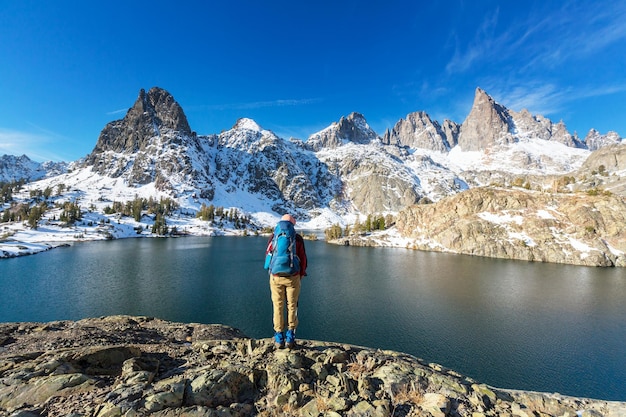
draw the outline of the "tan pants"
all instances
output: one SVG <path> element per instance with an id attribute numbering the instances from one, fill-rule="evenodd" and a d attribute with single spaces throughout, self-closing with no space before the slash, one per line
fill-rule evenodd
<path id="1" fill-rule="evenodd" d="M 300 275 L 289 277 L 283 277 L 270 274 L 270 283 L 271 297 L 273 305 L 273 321 L 274 331 L 282 333 L 285 329 L 284 308 L 286 302 L 287 310 L 287 320 L 288 328 L 295 330 L 298 324 L 297 310 L 300 291 L 301 281 Z"/>

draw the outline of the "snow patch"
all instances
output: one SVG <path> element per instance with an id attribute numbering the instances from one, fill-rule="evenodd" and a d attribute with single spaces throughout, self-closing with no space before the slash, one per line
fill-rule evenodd
<path id="1" fill-rule="evenodd" d="M 523 224 L 523 217 L 520 215 L 513 215 L 506 213 L 502 214 L 498 214 L 487 212 L 481 212 L 476 215 L 482 219 L 492 223 L 499 224 L 515 223 L 519 225 Z"/>
<path id="2" fill-rule="evenodd" d="M 533 247 L 537 246 L 533 239 L 524 233 L 514 232 L 509 232 L 509 236 L 510 238 L 523 241 L 526 246 Z"/>
<path id="3" fill-rule="evenodd" d="M 237 122 L 235 126 L 236 129 L 251 130 L 257 132 L 263 132 L 263 130 L 254 120 L 247 118 L 242 118 L 237 121 Z"/>
<path id="4" fill-rule="evenodd" d="M 555 220 L 556 218 L 555 216 L 546 210 L 538 210 L 537 212 L 537 216 L 542 219 L 551 220 Z"/>

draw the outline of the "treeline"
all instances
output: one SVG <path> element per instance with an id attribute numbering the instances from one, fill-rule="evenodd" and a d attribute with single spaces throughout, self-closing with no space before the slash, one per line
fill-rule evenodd
<path id="1" fill-rule="evenodd" d="M 112 206 L 105 206 L 104 213 L 108 215 L 115 214 L 120 214 L 124 216 L 132 217 L 135 221 L 140 222 L 143 214 L 154 215 L 154 222 L 152 226 L 151 232 L 155 234 L 164 235 L 170 233 L 174 234 L 177 233 L 176 229 L 169 230 L 166 220 L 166 216 L 173 214 L 179 208 L 179 204 L 174 200 L 168 197 L 166 198 L 161 197 L 158 201 L 152 197 L 147 198 L 138 197 L 124 203 L 116 201 L 113 202 Z"/>
<path id="2" fill-rule="evenodd" d="M 141 217 L 145 214 L 152 215 L 170 215 L 180 207 L 177 202 L 170 198 L 162 198 L 158 201 L 152 197 L 148 198 L 136 197 L 135 199 L 125 202 L 114 201 L 111 206 L 106 206 L 103 213 L 108 215 L 115 214 L 120 214 L 124 216 L 131 217 L 137 222 L 141 221 Z"/>
<path id="3" fill-rule="evenodd" d="M 13 195 L 21 191 L 25 183 L 24 178 L 17 181 L 5 182 L 0 182 L 0 204 L 9 203 L 14 200 Z M 30 197 L 37 201 L 50 198 L 55 190 L 51 187 L 47 187 L 43 190 L 39 189 L 34 189 L 30 190 Z M 59 184 L 56 188 L 56 195 L 61 195 L 66 189 L 65 184 Z"/>
<path id="4" fill-rule="evenodd" d="M 47 202 L 43 201 L 39 203 L 31 205 L 25 203 L 15 204 L 10 207 L 5 209 L 0 217 L 0 223 L 26 221 L 29 227 L 36 229 L 39 221 L 51 206 Z M 58 220 L 69 225 L 74 223 L 82 218 L 81 210 L 79 204 L 74 202 L 54 203 L 54 207 L 62 209 Z M 56 221 L 56 218 L 51 219 Z"/>
<path id="5" fill-rule="evenodd" d="M 0 203 L 10 203 L 13 199 L 13 193 L 19 192 L 25 183 L 25 179 L 22 179 L 18 181 L 4 182 L 0 182 Z"/>
<path id="6" fill-rule="evenodd" d="M 216 220 L 223 221 L 228 221 L 232 223 L 236 229 L 245 229 L 251 222 L 250 217 L 240 213 L 236 208 L 226 209 L 223 207 L 216 207 L 212 204 L 207 206 L 204 202 L 196 215 L 196 217 L 204 221 L 215 222 Z"/>
<path id="7" fill-rule="evenodd" d="M 327 240 L 339 239 L 339 238 L 357 234 L 368 233 L 377 230 L 385 230 L 395 224 L 395 218 L 390 214 L 385 216 L 378 214 L 369 214 L 366 218 L 364 222 L 361 222 L 358 217 L 353 225 L 347 225 L 343 229 L 338 223 L 325 230 L 325 236 Z"/>
<path id="8" fill-rule="evenodd" d="M 0 222 L 5 223 L 19 221 L 26 221 L 29 227 L 36 229 L 39 221 L 52 205 L 46 201 L 52 196 L 54 190 L 51 186 L 44 189 L 31 189 L 30 192 L 31 203 L 25 203 L 13 204 L 3 210 L 0 216 Z M 17 181 L 5 182 L 0 182 L 0 203 L 5 204 L 13 203 L 14 199 L 14 194 L 20 192 L 26 182 L 23 178 Z M 54 205 L 62 210 L 60 217 L 60 221 L 70 224 L 81 218 L 80 208 L 77 203 L 67 202 Z M 57 185 L 57 195 L 62 194 L 67 187 L 63 184 Z"/>

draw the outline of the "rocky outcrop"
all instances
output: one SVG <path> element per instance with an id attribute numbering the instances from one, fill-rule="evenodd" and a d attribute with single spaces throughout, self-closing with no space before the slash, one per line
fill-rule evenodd
<path id="1" fill-rule="evenodd" d="M 399 232 L 411 240 L 409 246 L 416 249 L 440 251 L 499 258 L 596 266 L 626 266 L 626 201 L 623 197 L 602 193 L 552 194 L 528 191 L 488 188 L 475 188 L 444 199 L 432 205 L 416 205 L 401 211 L 398 215 L 396 226 Z"/>
<path id="2" fill-rule="evenodd" d="M 338 122 L 311 136 L 306 142 L 307 147 L 315 152 L 325 148 L 330 149 L 339 147 L 347 143 L 362 144 L 367 144 L 377 139 L 378 135 L 370 128 L 362 114 L 354 112 L 346 117 L 342 117 Z"/>
<path id="3" fill-rule="evenodd" d="M 186 188 L 180 184 L 189 179 L 195 168 L 190 162 L 189 150 L 201 148 L 197 137 L 191 131 L 185 115 L 181 107 L 167 91 L 154 86 L 147 93 L 142 88 L 134 105 L 128 111 L 123 119 L 108 123 L 102 131 L 92 152 L 84 161 L 83 166 L 90 166 L 94 172 L 114 178 L 123 177 L 132 185 L 137 186 L 153 183 L 158 190 L 173 190 Z M 200 167 L 205 164 L 195 164 Z"/>
<path id="4" fill-rule="evenodd" d="M 458 143 L 458 139 L 460 131 L 460 125 L 450 120 L 446 119 L 442 125 L 442 130 L 444 133 L 447 142 L 451 148 L 456 146 Z"/>
<path id="5" fill-rule="evenodd" d="M 594 151 L 600 149 L 604 147 L 621 143 L 622 139 L 617 132 L 610 131 L 605 135 L 600 134 L 597 130 L 591 129 L 588 133 L 584 140 L 585 144 L 589 150 Z"/>
<path id="6" fill-rule="evenodd" d="M 507 109 L 503 106 L 499 104 L 484 91 L 477 87 L 473 105 L 469 114 L 461 126 L 459 135 L 458 144 L 463 151 L 478 151 L 486 149 L 495 145 L 502 145 L 512 143 L 514 139 L 511 132 L 512 128 L 512 121 Z"/>
<path id="7" fill-rule="evenodd" d="M 624 196 L 626 193 L 626 160 L 626 143 L 610 145 L 601 148 L 593 152 L 575 173 L 575 177 L 577 180 L 576 189 L 594 191 L 600 190 Z"/>
<path id="8" fill-rule="evenodd" d="M 315 416 L 431 416 L 435 417 L 538 416 L 619 416 L 626 412 L 626 403 L 602 401 L 551 394 L 497 389 L 473 380 L 436 364 L 428 363 L 407 354 L 328 342 L 302 341 L 292 350 L 276 349 L 270 339 L 250 339 L 235 329 L 217 325 L 175 323 L 147 317 L 114 316 L 94 319 L 45 323 L 0 323 L 0 411 L 4 415 L 27 417 L 44 416 L 101 417 L 144 416 Z"/>
<path id="9" fill-rule="evenodd" d="M 447 137 L 454 135 L 452 126 L 447 124 L 448 132 L 447 134 L 437 121 L 433 121 L 425 112 L 416 112 L 407 115 L 406 119 L 402 119 L 396 123 L 392 130 L 387 130 L 382 139 L 383 144 L 401 146 L 411 148 L 418 148 L 441 152 L 448 152 L 452 147 Z"/>
<path id="10" fill-rule="evenodd" d="M 505 145 L 520 141 L 526 141 L 530 139 L 536 139 L 547 140 L 561 143 L 569 147 L 580 148 L 586 148 L 585 144 L 575 135 L 570 134 L 562 120 L 555 124 L 548 119 L 540 115 L 534 116 L 526 109 L 517 112 L 510 110 L 498 103 L 482 89 L 477 87 L 473 105 L 469 114 L 461 126 L 458 141 L 459 146 L 465 151 L 482 151 L 500 145 Z"/>
<path id="11" fill-rule="evenodd" d="M 562 120 L 555 125 L 553 125 L 552 131 L 552 135 L 551 140 L 558 142 L 570 147 L 584 148 L 585 146 L 576 135 L 570 134 Z"/>
<path id="12" fill-rule="evenodd" d="M 581 173 L 588 173 L 592 171 L 598 171 L 605 172 L 608 174 L 617 174 L 626 171 L 626 143 L 622 144 L 621 143 L 604 147 L 592 153 L 585 161 L 579 171 Z"/>
<path id="13" fill-rule="evenodd" d="M 526 109 L 524 109 L 518 112 L 509 111 L 515 124 L 515 129 L 517 133 L 527 137 L 532 137 L 546 140 L 550 140 L 552 136 L 552 122 L 548 119 L 540 115 L 534 116 Z"/>
<path id="14" fill-rule="evenodd" d="M 120 153 L 132 153 L 146 149 L 149 145 L 148 139 L 159 135 L 162 129 L 167 129 L 191 136 L 191 131 L 185 115 L 181 107 L 167 91 L 157 87 L 153 87 L 146 93 L 144 89 L 140 90 L 139 95 L 133 106 L 128 111 L 123 119 L 108 123 L 102 131 L 94 149 L 86 160 L 92 164 L 101 152 L 111 151 Z"/>

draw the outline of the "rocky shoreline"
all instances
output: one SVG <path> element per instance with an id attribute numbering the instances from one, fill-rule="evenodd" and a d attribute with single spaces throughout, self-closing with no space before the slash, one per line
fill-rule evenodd
<path id="1" fill-rule="evenodd" d="M 590 195 L 586 193 L 551 193 L 490 187 L 478 187 L 444 198 L 436 203 L 414 205 L 401 210 L 398 214 L 393 232 L 374 232 L 362 235 L 351 235 L 328 242 L 341 245 L 404 247 L 410 249 L 478 256 L 490 258 L 602 267 L 626 267 L 626 204 L 624 197 L 610 194 Z"/>
<path id="2" fill-rule="evenodd" d="M 43 323 L 0 323 L 0 415 L 13 417 L 56 416 L 76 417 L 191 416 L 239 417 L 250 416 L 452 416 L 473 417 L 494 416 L 547 417 L 551 416 L 614 417 L 626 415 L 626 403 L 570 397 L 557 394 L 498 389 L 473 380 L 436 364 L 430 364 L 407 354 L 336 343 L 302 340 L 293 350 L 275 349 L 271 339 L 253 339 L 230 327 L 195 323 L 176 323 L 148 317 L 110 316 L 80 320 Z"/>

